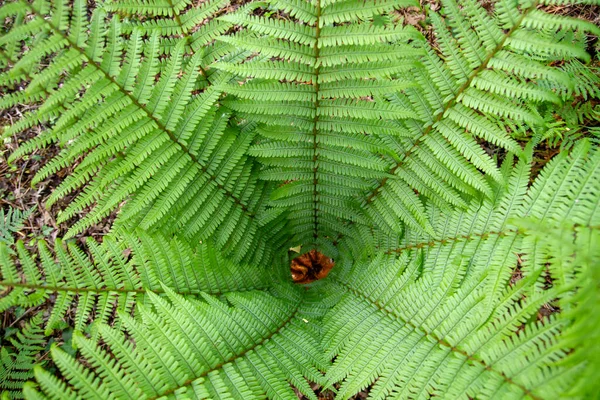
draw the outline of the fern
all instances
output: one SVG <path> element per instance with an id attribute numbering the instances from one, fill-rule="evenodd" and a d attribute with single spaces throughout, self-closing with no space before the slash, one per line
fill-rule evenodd
<path id="1" fill-rule="evenodd" d="M 446 398 L 474 397 L 489 398 L 548 398 L 576 387 L 584 392 L 592 389 L 579 379 L 585 362 L 580 351 L 570 354 L 569 348 L 579 348 L 585 338 L 573 332 L 591 307 L 582 300 L 596 292 L 590 286 L 596 252 L 588 252 L 590 241 L 598 241 L 598 196 L 600 152 L 582 140 L 569 157 L 563 156 L 552 161 L 529 189 L 529 163 L 523 159 L 514 169 L 509 158 L 501 169 L 509 182 L 506 188 L 497 184 L 494 198 L 474 201 L 467 210 L 445 215 L 433 205 L 428 211 L 437 235 L 431 237 L 418 230 L 404 234 L 396 245 L 381 246 L 374 252 L 357 248 L 350 239 L 340 244 L 342 256 L 329 278 L 304 291 L 283 277 L 274 277 L 271 288 L 264 292 L 230 292 L 218 298 L 202 292 L 198 300 L 186 299 L 164 285 L 161 296 L 150 290 L 136 308 L 136 320 L 121 311 L 121 329 L 128 331 L 130 339 L 100 322 L 97 331 L 111 353 L 79 334 L 74 341 L 87 361 L 85 367 L 57 348 L 52 349 L 53 358 L 69 386 L 38 368 L 35 373 L 42 390 L 54 398 L 62 393 L 89 398 L 159 397 L 168 394 L 215 398 L 294 397 L 287 381 L 312 398 L 303 377 L 332 386 L 341 381 L 337 397 L 346 399 L 376 380 L 370 394 L 372 398 L 439 396 Z M 564 307 L 570 311 L 540 318 L 539 310 L 543 307 Z M 522 278 L 512 279 L 517 264 Z M 539 227 L 556 234 L 540 235 Z M 312 324 L 322 324 L 322 328 L 310 329 Z M 120 361 L 111 361 L 110 354 L 115 354 Z M 31 385 L 25 391 L 33 397 Z M 135 351 L 129 339 L 137 343 Z M 322 379 L 319 370 L 327 372 Z M 550 279 L 551 287 L 543 287 Z"/>
<path id="2" fill-rule="evenodd" d="M 219 39 L 259 54 L 238 65 L 223 64 L 216 66 L 241 75 L 243 81 L 224 90 L 238 98 L 224 103 L 242 116 L 264 124 L 258 133 L 264 138 L 249 150 L 269 168 L 262 174 L 263 179 L 285 182 L 272 196 L 282 207 L 290 207 L 298 242 L 317 241 L 319 237 L 336 237 L 340 232 L 340 220 L 379 225 L 399 233 L 403 224 L 431 231 L 424 209 L 423 197 L 442 206 L 464 206 L 463 194 L 490 193 L 490 188 L 480 171 L 497 180 L 501 177 L 494 163 L 474 139 L 481 138 L 518 154 L 520 147 L 510 137 L 507 125 L 516 122 L 534 127 L 543 124 L 543 119 L 535 110 L 543 104 L 561 102 L 554 90 L 574 84 L 563 71 L 542 65 L 558 57 L 588 57 L 583 48 L 556 43 L 545 32 L 559 27 L 597 32 L 597 27 L 580 21 L 547 15 L 536 9 L 536 2 L 526 6 L 500 1 L 493 19 L 475 2 L 465 2 L 463 12 L 454 1 L 442 2 L 449 25 L 438 14 L 431 14 L 439 47 L 439 56 L 415 32 L 395 26 L 377 27 L 359 20 L 411 3 L 383 2 L 373 9 L 351 8 L 352 2 L 306 4 L 300 13 L 291 3 L 274 1 L 268 6 L 274 11 L 289 12 L 297 21 L 280 21 L 274 12 L 271 18 L 250 16 L 245 8 L 240 15 L 225 16 L 225 20 L 243 26 L 248 31 Z M 523 39 L 524 35 L 546 43 L 536 62 L 528 55 L 536 51 Z M 410 47 L 425 47 L 420 69 L 413 66 L 420 52 Z M 411 76 L 420 85 L 413 85 L 405 76 Z M 397 91 L 403 91 L 407 97 L 401 101 Z M 286 61 L 268 61 L 270 56 Z"/>
<path id="3" fill-rule="evenodd" d="M 229 4 L 223 0 L 109 0 L 90 4 L 81 0 L 21 0 L 0 5 L 0 82 L 2 111 L 28 105 L 2 137 L 29 137 L 31 127 L 40 132 L 14 150 L 9 162 L 46 147 L 57 149 L 35 176 L 34 185 L 55 174 L 64 177 L 45 205 L 62 205 L 57 219 L 69 229 L 55 244 L 15 242 L 6 235 L 0 244 L 0 310 L 8 316 L 19 308 L 42 308 L 1 352 L 0 386 L 8 398 L 225 398 L 316 399 L 315 384 L 345 400 L 369 387 L 369 398 L 595 398 L 597 362 L 598 247 L 600 239 L 600 152 L 597 145 L 597 71 L 589 65 L 588 38 L 600 30 L 589 22 L 555 14 L 549 5 L 569 5 L 570 1 L 499 0 L 485 7 L 475 0 L 442 0 L 440 10 L 420 9 L 425 18 L 418 30 L 401 20 L 419 5 L 411 0 L 272 0 Z M 301 287 L 290 280 L 288 249 L 301 247 L 303 253 L 317 249 L 336 262 L 328 277 Z M 114 218 L 110 233 L 99 241 L 89 238 L 78 245 L 71 240 L 91 226 Z M 540 173 L 532 165 L 540 145 L 561 146 Z M 51 344 L 47 361 L 42 347 L 67 327 L 72 327 L 73 341 Z M 3 216 L 6 231 L 15 232 L 19 216 Z"/>
<path id="4" fill-rule="evenodd" d="M 111 11 L 123 16 L 125 22 L 122 30 L 127 33 L 138 30 L 146 34 L 157 34 L 160 38 L 160 53 L 170 53 L 176 46 L 180 37 L 185 37 L 186 46 L 193 51 L 202 50 L 217 37 L 226 32 L 230 24 L 215 18 L 216 14 L 229 4 L 225 0 L 214 0 L 197 3 L 190 7 L 193 2 L 189 0 L 175 1 L 168 0 L 152 2 L 142 1 L 131 1 L 114 1 L 109 3 L 103 8 L 107 11 Z"/>
<path id="5" fill-rule="evenodd" d="M 464 194 L 483 193 L 489 196 L 491 188 L 480 172 L 496 180 L 501 179 L 496 164 L 479 146 L 476 139 L 487 141 L 516 154 L 520 152 L 519 145 L 509 136 L 514 124 L 532 127 L 544 124 L 536 109 L 545 103 L 556 103 L 561 101 L 554 92 L 557 88 L 570 87 L 574 83 L 561 71 L 546 64 L 561 57 L 578 57 L 589 59 L 581 45 L 564 44 L 568 39 L 567 32 L 552 36 L 560 24 L 566 27 L 597 32 L 597 27 L 583 22 L 545 14 L 537 8 L 538 2 L 524 2 L 498 1 L 495 5 L 495 14 L 490 16 L 474 1 L 456 2 L 442 1 L 444 18 L 434 13 L 430 14 L 437 39 L 437 49 L 428 49 L 422 60 L 423 70 L 414 77 L 421 84 L 406 91 L 406 97 L 391 100 L 403 104 L 422 120 L 409 120 L 404 123 L 405 130 L 411 133 L 407 139 L 399 140 L 393 150 L 402 156 L 388 172 L 394 177 L 382 179 L 366 196 L 366 203 L 375 206 L 378 210 L 386 208 L 394 210 L 393 203 L 400 193 L 394 189 L 394 182 L 405 182 L 441 207 L 462 206 Z M 404 196 L 415 196 L 406 190 Z M 394 220 L 392 213 L 388 220 Z"/>
<path id="6" fill-rule="evenodd" d="M 222 101 L 225 106 L 235 111 L 238 116 L 261 123 L 258 129 L 260 137 L 248 151 L 267 167 L 260 173 L 263 179 L 284 183 L 271 194 L 275 206 L 289 209 L 296 242 L 317 246 L 323 241 L 336 236 L 344 219 L 364 224 L 368 222 L 361 214 L 359 206 L 354 199 L 375 178 L 383 178 L 389 163 L 376 153 L 394 156 L 385 142 L 385 137 L 396 134 L 397 126 L 393 120 L 409 116 L 404 109 L 385 102 L 372 101 L 384 94 L 411 86 L 411 82 L 402 77 L 402 73 L 414 68 L 415 56 L 420 52 L 411 43 L 421 37 L 414 29 L 398 27 L 375 27 L 358 20 L 413 3 L 393 1 L 382 2 L 371 8 L 350 7 L 352 2 L 341 4 L 318 2 L 304 4 L 302 9 L 288 1 L 275 1 L 268 4 L 272 18 L 249 15 L 256 7 L 243 8 L 238 14 L 227 15 L 221 19 L 243 26 L 245 30 L 233 36 L 223 36 L 219 40 L 253 52 L 253 56 L 239 64 L 220 63 L 217 68 L 239 75 L 238 81 L 224 88 L 227 93 L 236 97 Z M 287 21 L 278 18 L 279 13 L 289 13 L 294 19 Z"/>
<path id="7" fill-rule="evenodd" d="M 288 21 L 249 15 L 257 12 L 260 2 L 214 20 L 247 28 L 238 34 L 218 37 L 219 42 L 231 46 L 213 45 L 210 34 L 202 45 L 193 45 L 194 56 L 186 52 L 194 41 L 182 20 L 198 13 L 209 16 L 217 2 L 190 9 L 184 4 L 154 3 L 146 9 L 137 3 L 110 3 L 105 9 L 129 15 L 174 16 L 174 21 L 160 19 L 124 25 L 114 16 L 106 30 L 106 10 L 96 9 L 91 18 L 90 34 L 76 31 L 87 23 L 84 3 L 65 10 L 63 4 L 44 3 L 4 9 L 15 21 L 4 40 L 23 40 L 23 35 L 51 33 L 57 45 L 30 52 L 4 74 L 3 82 L 31 81 L 24 92 L 5 100 L 5 107 L 23 100 L 44 100 L 44 105 L 7 131 L 7 135 L 55 117 L 54 127 L 14 153 L 12 159 L 55 140 L 70 145 L 38 174 L 36 182 L 86 156 L 70 177 L 58 187 L 48 204 L 79 188 L 85 189 L 64 211 L 58 221 L 66 221 L 90 206 L 93 210 L 70 228 L 67 238 L 104 218 L 125 202 L 116 225 L 159 230 L 171 224 L 195 240 L 216 235 L 218 244 L 237 259 L 252 257 L 268 262 L 273 250 L 267 243 L 285 244 L 284 215 L 289 215 L 296 242 L 326 243 L 340 234 L 348 234 L 344 221 L 381 227 L 399 233 L 405 224 L 432 232 L 423 207 L 425 198 L 443 207 L 464 206 L 466 197 L 491 191 L 481 172 L 498 180 L 500 176 L 493 160 L 480 148 L 475 136 L 517 153 L 521 150 L 508 133 L 512 124 L 534 127 L 545 123 L 536 108 L 561 99 L 553 92 L 573 85 L 566 73 L 543 64 L 562 58 L 587 57 L 580 40 L 576 46 L 564 45 L 576 33 L 599 30 L 586 22 L 544 14 L 535 4 L 498 3 L 493 18 L 474 2 L 465 1 L 463 11 L 455 1 L 445 1 L 443 11 L 453 23 L 449 27 L 437 13 L 430 14 L 438 38 L 439 57 L 416 31 L 394 25 L 374 26 L 367 19 L 407 4 L 389 1 L 358 8 L 351 3 L 272 3 L 270 9 L 294 16 Z M 24 72 L 23 63 L 34 67 L 44 55 L 59 51 L 50 66 Z M 41 17 L 72 12 L 71 26 Z M 229 109 L 246 122 L 236 128 L 228 124 Z M 16 25 L 22 12 L 32 12 L 38 17 Z M 255 156 L 268 168 L 260 172 L 248 155 Z M 281 233 L 267 238 L 257 234 L 258 230 Z M 82 87 L 87 87 L 77 100 L 70 100 Z M 71 72 L 58 87 L 63 71 Z M 167 25 L 174 22 L 181 26 L 173 31 Z M 270 181 L 280 182 L 273 194 Z M 230 96 L 218 101 L 223 90 Z M 254 131 L 260 136 L 252 144 Z M 266 193 L 273 201 L 267 206 Z"/>
<path id="8" fill-rule="evenodd" d="M 32 214 L 36 207 L 34 207 L 24 211 L 9 207 L 5 214 L 5 209 L 0 209 L 0 242 L 7 244 L 10 244 L 14 242 L 13 235 L 21 230 L 24 226 L 24 221 Z"/>
<path id="9" fill-rule="evenodd" d="M 150 308 L 138 307 L 141 321 L 122 316 L 128 334 L 138 343 L 135 351 L 122 333 L 104 326 L 100 327 L 101 335 L 113 353 L 119 356 L 120 362 L 111 362 L 108 353 L 80 334 L 75 339 L 76 344 L 97 372 L 85 371 L 81 365 L 57 348 L 52 349 L 53 358 L 65 376 L 75 387 L 67 389 L 67 395 L 91 398 L 158 398 L 166 395 L 189 396 L 196 398 L 217 398 L 221 397 L 252 398 L 281 396 L 291 398 L 295 396 L 286 379 L 311 398 L 316 399 L 303 376 L 318 380 L 320 375 L 314 364 L 321 367 L 324 363 L 310 332 L 296 315 L 302 311 L 290 292 L 286 295 L 293 298 L 285 300 L 266 293 L 231 294 L 221 300 L 207 295 L 200 301 L 187 300 L 167 290 L 168 300 L 151 295 Z M 37 368 L 36 375 L 42 388 L 53 396 L 61 396 L 64 390 L 58 379 Z"/>
<path id="10" fill-rule="evenodd" d="M 587 66 L 577 61 L 573 61 L 564 65 L 562 69 L 571 76 L 575 83 L 572 89 L 561 94 L 566 103 L 558 109 L 549 109 L 545 118 L 548 122 L 549 129 L 536 132 L 533 139 L 540 142 L 547 140 L 550 146 L 555 147 L 560 144 L 561 148 L 568 148 L 580 138 L 589 133 L 598 137 L 597 126 L 600 116 L 596 102 L 600 97 L 600 92 L 598 88 L 600 84 L 600 78 L 598 69 L 592 66 Z M 580 101 L 570 101 L 574 97 L 581 99 Z"/>
<path id="11" fill-rule="evenodd" d="M 433 207 L 431 219 L 436 221 L 436 236 L 408 235 L 396 246 L 380 250 L 374 260 L 346 261 L 343 268 L 337 267 L 330 291 L 341 298 L 324 319 L 324 344 L 329 358 L 335 358 L 335 363 L 327 372 L 328 384 L 343 381 L 337 396 L 347 398 L 377 380 L 369 393 L 372 398 L 417 398 L 429 394 L 446 398 L 508 398 L 526 396 L 532 398 L 553 398 L 555 393 L 566 393 L 580 373 L 581 364 L 561 362 L 574 344 L 562 341 L 560 334 L 569 324 L 569 318 L 553 315 L 542 319 L 538 313 L 541 307 L 568 307 L 573 289 L 580 287 L 583 293 L 589 293 L 591 280 L 577 276 L 577 271 L 591 268 L 588 240 L 594 240 L 598 231 L 597 195 L 593 194 L 600 182 L 598 173 L 599 153 L 587 143 L 580 143 L 570 158 L 562 157 L 551 162 L 527 192 L 528 163 L 521 162 L 508 178 L 509 190 L 498 191 L 494 201 L 474 202 L 467 211 L 444 216 Z M 512 283 L 511 274 L 516 263 L 523 278 Z M 541 285 L 549 279 L 553 286 L 547 289 Z M 548 239 L 540 232 L 557 232 Z M 590 306 L 579 303 L 583 308 L 572 312 L 577 313 Z"/>
<path id="12" fill-rule="evenodd" d="M 594 311 L 598 306 L 599 302 L 597 286 L 597 267 L 598 263 L 597 252 L 588 250 L 596 248 L 587 246 L 595 246 L 600 238 L 597 230 L 588 229 L 581 227 L 578 231 L 577 238 L 572 248 L 578 250 L 576 264 L 582 266 L 582 273 L 578 281 L 582 289 L 570 299 L 570 304 L 580 304 L 580 306 L 569 313 L 574 322 L 567 331 L 565 337 L 569 346 L 576 349 L 568 361 L 570 365 L 586 364 L 583 375 L 576 384 L 567 391 L 569 395 L 587 398 L 597 398 L 598 394 L 594 385 L 587 385 L 591 380 L 597 370 L 597 356 L 599 349 L 595 344 L 598 333 L 597 326 L 597 316 Z M 555 263 L 562 262 L 565 258 L 565 254 L 556 253 L 556 244 L 564 238 L 554 234 L 549 238 L 543 238 L 546 242 Z M 582 343 L 581 337 L 587 338 Z"/>
<path id="13" fill-rule="evenodd" d="M 44 336 L 40 327 L 42 321 L 39 314 L 30 320 L 22 330 L 16 333 L 15 337 L 4 341 L 10 343 L 10 347 L 5 342 L 0 351 L 0 365 L 2 368 L 0 374 L 0 388 L 3 392 L 3 398 L 23 398 L 22 389 L 26 381 L 30 380 L 33 376 L 33 368 L 37 363 L 38 354 L 44 349 L 46 341 Z"/>
<path id="14" fill-rule="evenodd" d="M 39 52 L 30 52 L 10 68 L 0 80 L 6 82 L 29 81 L 24 95 L 20 91 L 3 100 L 3 107 L 9 107 L 24 99 L 39 101 L 43 98 L 43 105 L 6 131 L 7 136 L 40 122 L 51 123 L 53 127 L 12 154 L 12 160 L 33 149 L 57 141 L 68 145 L 36 175 L 34 183 L 72 164 L 85 154 L 85 158 L 54 192 L 46 205 L 51 205 L 74 190 L 84 189 L 60 215 L 58 222 L 68 221 L 84 209 L 92 207 L 85 217 L 72 225 L 66 237 L 71 237 L 110 214 L 125 200 L 134 197 L 121 211 L 120 220 L 130 226 L 140 226 L 146 229 L 173 223 L 189 237 L 218 237 L 217 242 L 239 258 L 253 254 L 259 260 L 271 256 L 267 237 L 255 234 L 259 226 L 267 225 L 274 217 L 263 219 L 265 184 L 256 181 L 253 164 L 244 153 L 252 137 L 226 126 L 230 115 L 215 106 L 221 91 L 209 83 L 201 72 L 206 64 L 201 51 L 188 58 L 185 53 L 186 39 L 179 40 L 165 61 L 160 58 L 160 36 L 156 32 L 144 41 L 142 29 L 136 29 L 125 39 L 119 18 L 112 18 L 107 26 L 105 10 L 95 9 L 89 22 L 85 4 L 79 2 L 70 10 L 62 2 L 50 3 L 40 2 L 6 10 L 15 20 L 20 13 L 31 13 L 35 17 L 20 27 L 14 26 L 3 38 L 2 44 L 36 34 L 56 38 L 56 46 Z M 48 52 L 59 52 L 48 67 L 35 67 Z M 218 84 L 228 77 L 217 72 L 210 77 Z M 71 13 L 71 26 L 56 19 Z M 76 31 L 89 23 L 91 33 Z M 191 92 L 203 89 L 202 93 L 195 95 Z M 214 214 L 216 207 L 223 211 Z"/>
<path id="15" fill-rule="evenodd" d="M 163 236 L 151 236 L 141 233 L 117 238 L 106 237 L 101 245 L 91 240 L 87 240 L 87 248 L 91 254 L 91 259 L 79 248 L 73 244 L 54 243 L 54 255 L 43 241 L 38 244 L 39 263 L 25 248 L 21 241 L 16 246 L 20 267 L 15 263 L 9 253 L 10 249 L 4 245 L 0 246 L 1 272 L 0 287 L 12 289 L 0 300 L 0 311 L 4 311 L 15 305 L 31 307 L 43 303 L 51 293 L 56 295 L 52 311 L 46 322 L 45 334 L 49 334 L 60 326 L 72 306 L 76 310 L 73 320 L 74 330 L 81 332 L 91 323 L 118 323 L 118 313 L 129 313 L 136 303 L 145 303 L 146 293 L 163 293 L 166 286 L 178 294 L 193 295 L 266 288 L 270 285 L 266 270 L 250 266 L 235 265 L 221 257 L 210 243 L 192 246 L 178 238 L 169 239 Z M 94 329 L 93 336 L 98 334 Z"/>

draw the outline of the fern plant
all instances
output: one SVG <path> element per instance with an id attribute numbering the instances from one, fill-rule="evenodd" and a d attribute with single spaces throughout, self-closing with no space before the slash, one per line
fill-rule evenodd
<path id="1" fill-rule="evenodd" d="M 248 268 L 231 266 L 229 283 L 223 277 L 210 281 L 198 298 L 181 295 L 166 285 L 148 290 L 136 307 L 136 319 L 120 309 L 118 323 L 111 329 L 102 318 L 97 318 L 91 340 L 77 332 L 74 342 L 86 360 L 82 365 L 57 347 L 52 348 L 53 359 L 64 377 L 58 378 L 37 367 L 35 371 L 41 389 L 50 397 L 111 398 L 181 396 L 204 398 L 295 398 L 289 383 L 314 399 L 304 378 L 330 386 L 341 382 L 337 397 L 347 398 L 373 382 L 372 398 L 417 398 L 434 395 L 446 398 L 476 397 L 489 398 L 553 398 L 554 393 L 566 393 L 576 386 L 574 394 L 584 398 L 596 388 L 580 379 L 583 370 L 593 375 L 594 364 L 587 364 L 586 349 L 596 347 L 577 331 L 595 303 L 581 302 L 598 290 L 592 277 L 599 258 L 593 246 L 600 240 L 598 225 L 598 197 L 600 153 L 584 140 L 568 155 L 553 160 L 529 189 L 529 160 L 521 160 L 514 169 L 508 159 L 502 169 L 509 185 L 495 187 L 495 198 L 474 200 L 467 209 L 447 215 L 434 205 L 427 210 L 436 230 L 434 237 L 415 229 L 393 242 L 387 237 L 371 239 L 371 247 L 348 239 L 340 244 L 341 257 L 329 278 L 305 290 L 292 284 L 284 274 L 268 273 L 265 286 L 256 291 L 257 283 L 236 286 L 232 283 L 247 276 Z M 218 269 L 205 264 L 190 262 L 200 272 L 214 274 Z M 539 314 L 546 307 L 569 310 L 559 314 Z M 24 393 L 34 399 L 40 395 L 29 384 Z M 231 290 L 216 297 L 209 294 L 224 287 Z M 103 288 L 87 288 L 89 292 L 100 295 Z M 106 350 L 94 343 L 94 339 L 110 346 Z M 95 260 L 109 259 L 100 252 Z M 19 283 L 2 282 L 18 289 Z M 19 256 L 26 266 L 28 255 Z M 43 283 L 28 287 L 42 289 Z M 178 270 L 178 277 L 190 276 Z"/>
<path id="2" fill-rule="evenodd" d="M 38 360 L 38 356 L 44 349 L 45 339 L 40 326 L 42 321 L 40 316 L 36 314 L 22 330 L 16 333 L 16 337 L 8 339 L 3 345 L 0 351 L 0 364 L 2 368 L 0 375 L 0 387 L 3 392 L 2 399 L 17 398 L 23 398 L 22 387 L 29 380 L 33 378 L 33 369 L 35 365 L 43 365 L 44 363 Z M 13 352 L 5 343 L 9 341 L 14 349 Z"/>
<path id="3" fill-rule="evenodd" d="M 5 209 L 0 210 L 0 243 L 10 244 L 14 242 L 14 234 L 18 233 L 24 226 L 24 223 L 30 215 L 34 212 L 35 208 L 31 208 L 23 211 L 12 207 L 9 207 L 5 213 Z"/>
<path id="4" fill-rule="evenodd" d="M 597 122 L 595 76 L 586 48 L 588 36 L 600 33 L 592 23 L 552 13 L 555 1 L 499 0 L 487 8 L 474 0 L 441 0 L 441 10 L 421 9 L 427 30 L 406 25 L 403 17 L 412 0 L 271 0 L 229 4 L 225 1 L 109 0 L 93 4 L 80 0 L 20 0 L 1 5 L 0 59 L 3 110 L 30 103 L 29 110 L 3 132 L 5 141 L 39 125 L 41 133 L 18 147 L 10 161 L 47 146 L 59 149 L 35 176 L 34 184 L 64 170 L 70 171 L 49 197 L 47 207 L 72 197 L 57 217 L 70 228 L 55 244 L 0 243 L 0 311 L 43 308 L 2 353 L 1 387 L 9 398 L 228 398 L 317 399 L 311 382 L 345 400 L 369 387 L 369 398 L 554 398 L 558 395 L 585 399 L 599 396 L 595 386 L 597 321 L 600 208 L 600 153 L 597 138 L 586 124 Z M 303 252 L 317 250 L 336 260 L 329 277 L 304 286 L 291 282 L 287 250 L 301 244 Z M 568 136 L 560 151 L 536 178 L 531 171 L 536 148 L 546 138 Z M 111 215 L 115 219 L 110 235 L 78 245 L 71 240 Z M 71 344 L 50 339 L 67 326 L 74 330 Z M 51 361 L 44 365 L 40 352 L 48 345 Z M 501 160 L 485 151 L 490 148 L 503 155 Z"/>
<path id="5" fill-rule="evenodd" d="M 574 60 L 561 67 L 564 71 L 573 77 L 574 85 L 570 91 L 561 94 L 565 102 L 559 109 L 550 108 L 546 111 L 547 129 L 535 133 L 534 140 L 539 141 L 547 140 L 550 146 L 555 147 L 568 148 L 579 138 L 587 133 L 597 137 L 600 132 L 597 125 L 598 117 L 598 107 L 597 102 L 600 97 L 600 77 L 596 66 L 587 66 L 578 61 Z M 574 96 L 582 100 L 576 101 L 569 100 Z"/>

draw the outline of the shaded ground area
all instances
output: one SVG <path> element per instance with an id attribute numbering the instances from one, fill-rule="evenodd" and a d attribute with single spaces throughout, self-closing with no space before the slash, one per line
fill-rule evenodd
<path id="1" fill-rule="evenodd" d="M 60 149 L 55 146 L 49 146 L 41 150 L 37 150 L 31 154 L 8 164 L 8 159 L 11 153 L 28 140 L 34 137 L 41 131 L 42 127 L 34 127 L 20 134 L 5 139 L 0 148 L 0 208 L 5 209 L 9 207 L 23 211 L 33 209 L 22 230 L 17 234 L 17 238 L 28 242 L 32 239 L 49 239 L 53 240 L 65 234 L 68 228 L 66 223 L 58 224 L 56 218 L 60 210 L 64 208 L 76 197 L 79 192 L 72 193 L 48 209 L 46 203 L 52 192 L 72 170 L 73 168 L 64 169 L 32 187 L 32 182 L 37 172 L 50 160 L 59 153 Z M 114 215 L 82 233 L 77 237 L 85 237 L 90 236 L 99 238 L 109 232 Z M 29 111 L 27 106 L 8 110 L 0 110 L 0 127 L 12 125 L 13 121 L 17 121 L 22 112 Z"/>

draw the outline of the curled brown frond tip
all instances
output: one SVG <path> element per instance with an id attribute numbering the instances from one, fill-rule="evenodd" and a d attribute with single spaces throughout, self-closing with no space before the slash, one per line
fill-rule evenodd
<path id="1" fill-rule="evenodd" d="M 309 252 L 295 258 L 291 262 L 291 274 L 292 278 L 295 283 L 306 284 L 326 277 L 335 264 L 332 259 L 314 249 Z"/>

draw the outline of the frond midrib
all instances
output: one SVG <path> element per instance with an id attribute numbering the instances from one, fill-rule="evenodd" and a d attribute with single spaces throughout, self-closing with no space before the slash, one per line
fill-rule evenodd
<path id="1" fill-rule="evenodd" d="M 315 242 L 313 247 L 316 247 L 316 242 L 318 238 L 318 172 L 318 146 L 317 142 L 319 114 L 318 111 L 320 105 L 319 92 L 319 81 L 320 63 L 318 62 L 320 51 L 319 44 L 319 40 L 321 28 L 320 26 L 321 8 L 321 0 L 317 0 L 316 9 L 317 7 L 317 12 L 315 26 L 315 43 L 313 48 L 316 67 L 314 69 L 314 82 L 313 86 L 316 94 L 314 103 L 315 113 L 313 121 L 313 205 L 313 218 L 314 227 L 313 238 Z"/>
<path id="2" fill-rule="evenodd" d="M 521 229 L 506 228 L 508 229 L 496 230 L 498 231 L 492 230 L 476 233 L 467 234 L 463 235 L 449 236 L 437 239 L 410 244 L 392 249 L 388 250 L 384 253 L 388 255 L 395 254 L 402 254 L 403 252 L 415 249 L 419 249 L 463 241 L 467 242 L 475 240 L 484 240 L 493 236 L 503 237 L 514 234 L 516 235 L 524 233 L 526 231 Z M 579 228 L 585 228 L 593 230 L 600 230 L 600 225 L 573 224 L 572 228 L 575 232 Z"/>
<path id="3" fill-rule="evenodd" d="M 162 294 L 167 292 L 163 289 L 147 288 L 118 288 L 102 287 L 98 288 L 90 287 L 62 286 L 39 284 L 33 284 L 21 282 L 0 281 L 0 287 L 11 288 L 15 288 L 17 287 L 27 289 L 44 290 L 54 292 L 87 293 L 135 293 L 144 294 L 149 292 L 157 294 Z M 173 292 L 182 295 L 197 295 L 201 293 L 205 293 L 217 296 L 229 293 L 252 291 L 264 291 L 268 290 L 268 287 L 249 287 L 237 288 L 235 290 L 225 291 L 195 290 L 181 291 L 170 288 Z"/>
<path id="4" fill-rule="evenodd" d="M 179 14 L 180 13 L 176 12 L 176 11 L 172 0 L 166 0 L 167 3 L 173 10 L 174 19 L 177 24 L 180 28 L 183 33 L 183 37 L 186 42 L 186 46 L 188 44 L 190 39 L 191 39 L 191 35 L 187 32 L 186 33 Z M 207 72 L 205 68 L 204 68 L 199 62 L 197 66 L 200 70 L 200 74 L 204 76 L 205 77 L 207 76 Z M 192 7 L 195 8 L 197 7 Z"/>

